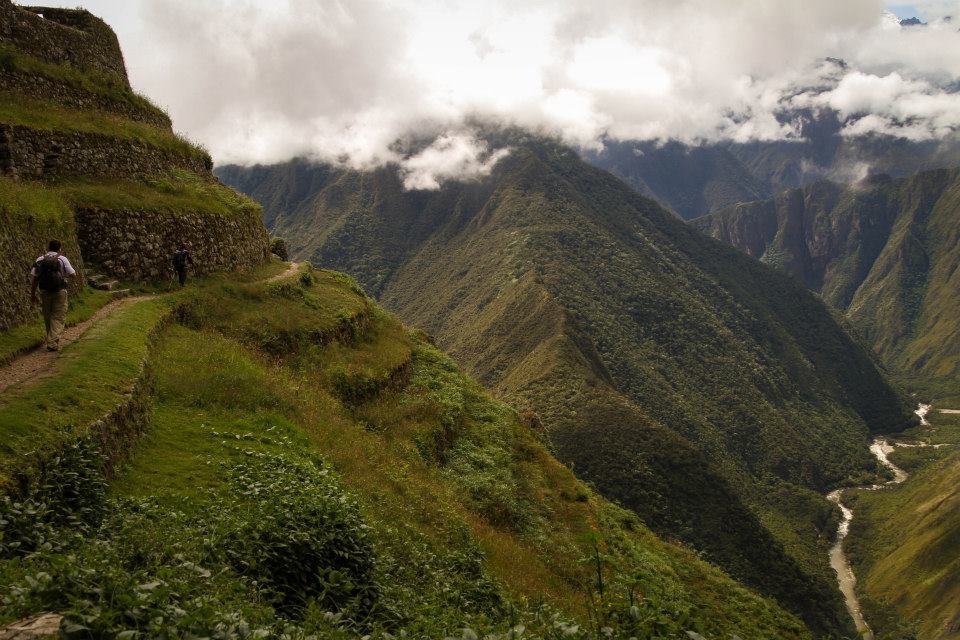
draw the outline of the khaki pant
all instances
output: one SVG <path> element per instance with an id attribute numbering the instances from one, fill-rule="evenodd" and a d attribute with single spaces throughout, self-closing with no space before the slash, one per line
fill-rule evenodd
<path id="1" fill-rule="evenodd" d="M 41 306 L 46 332 L 46 343 L 47 347 L 59 348 L 60 335 L 63 331 L 68 302 L 67 289 L 53 292 L 40 291 Z"/>

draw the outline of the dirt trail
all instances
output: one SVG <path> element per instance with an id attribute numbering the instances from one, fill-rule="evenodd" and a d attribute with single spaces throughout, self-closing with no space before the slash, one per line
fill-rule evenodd
<path id="1" fill-rule="evenodd" d="M 298 271 L 300 267 L 300 263 L 295 262 L 291 262 L 288 267 L 285 271 L 281 273 L 271 277 L 266 280 L 267 282 L 271 282 L 275 281 L 289 277 L 293 275 Z"/>
<path id="2" fill-rule="evenodd" d="M 49 352 L 41 345 L 19 356 L 6 365 L 0 367 L 0 393 L 14 385 L 51 373 L 61 352 Z M 65 329 L 62 335 L 60 344 L 61 350 L 81 338 L 89 328 L 128 304 L 155 297 L 150 295 L 114 299 L 96 311 L 89 319 Z M 286 278 L 296 274 L 300 267 L 300 263 L 292 262 L 286 270 L 265 280 L 270 282 Z"/>
<path id="3" fill-rule="evenodd" d="M 61 352 L 49 352 L 41 345 L 19 356 L 6 365 L 0 368 L 0 393 L 11 386 L 43 375 L 52 369 Z M 147 299 L 154 296 L 136 296 L 122 298 L 111 301 L 96 311 L 89 319 L 65 329 L 61 336 L 60 346 L 61 350 L 76 341 L 85 334 L 88 329 L 96 323 L 109 316 L 122 307 L 135 302 Z"/>

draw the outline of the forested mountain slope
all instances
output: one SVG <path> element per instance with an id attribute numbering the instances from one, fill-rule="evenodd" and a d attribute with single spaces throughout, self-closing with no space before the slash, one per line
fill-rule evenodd
<path id="1" fill-rule="evenodd" d="M 594 165 L 607 170 L 621 178 L 639 192 L 662 203 L 686 219 L 736 203 L 766 198 L 771 194 L 768 181 L 759 179 L 724 145 L 708 145 L 691 147 L 675 142 L 665 144 L 609 141 L 600 152 L 585 151 L 584 157 Z"/>
<path id="2" fill-rule="evenodd" d="M 960 169 L 923 172 L 897 181 L 881 175 L 849 187 L 823 182 L 782 193 L 772 200 L 744 203 L 698 219 L 693 224 L 704 231 L 790 273 L 823 296 L 828 303 L 844 311 L 887 364 L 916 380 L 926 380 L 925 386 L 934 396 L 957 395 L 955 384 L 960 374 L 960 255 Z"/>
<path id="3" fill-rule="evenodd" d="M 653 198 L 688 220 L 738 203 L 770 198 L 785 189 L 802 187 L 825 179 L 846 183 L 870 175 L 907 176 L 920 171 L 956 166 L 960 161 L 960 136 L 954 133 L 938 139 L 916 141 L 887 135 L 843 135 L 844 123 L 830 110 L 815 113 L 802 109 L 784 116 L 783 121 L 798 126 L 799 139 L 759 141 L 745 143 L 722 142 L 688 145 L 672 142 L 608 141 L 600 152 L 585 150 L 582 156 L 594 165 L 612 172 L 640 192 Z"/>
<path id="4" fill-rule="evenodd" d="M 844 333 L 821 302 L 789 278 L 702 235 L 609 174 L 588 166 L 569 149 L 541 140 L 525 140 L 480 183 L 448 183 L 437 192 L 405 191 L 393 168 L 363 174 L 294 162 L 274 167 L 219 169 L 221 178 L 264 203 L 273 231 L 287 237 L 296 255 L 349 272 L 405 320 L 425 328 L 498 395 L 535 411 L 559 457 L 602 491 L 637 512 L 653 529 L 689 541 L 733 574 L 799 612 L 817 633 L 846 631 L 848 622 L 825 560 L 833 511 L 814 493 L 875 469 L 865 446 L 869 432 L 901 429 L 911 418 L 866 352 Z"/>

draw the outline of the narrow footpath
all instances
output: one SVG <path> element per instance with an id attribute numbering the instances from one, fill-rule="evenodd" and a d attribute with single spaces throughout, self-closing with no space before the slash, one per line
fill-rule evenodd
<path id="1" fill-rule="evenodd" d="M 41 344 L 22 354 L 0 368 L 0 393 L 14 385 L 36 380 L 52 373 L 64 348 L 82 338 L 91 327 L 107 318 L 125 306 L 155 297 L 154 295 L 137 296 L 120 298 L 108 303 L 96 311 L 93 316 L 82 322 L 66 328 L 61 336 L 60 351 L 50 353 Z M 284 279 L 293 275 L 300 269 L 300 263 L 292 262 L 282 273 L 266 278 L 268 282 Z"/>
<path id="2" fill-rule="evenodd" d="M 6 365 L 0 368 L 0 393 L 11 386 L 34 379 L 38 379 L 52 371 L 60 355 L 61 351 L 51 352 L 47 351 L 41 344 L 17 357 Z M 91 327 L 111 315 L 124 306 L 153 297 L 151 296 L 136 296 L 116 299 L 108 303 L 99 309 L 88 319 L 78 324 L 66 328 L 61 335 L 60 348 L 64 348 L 80 339 Z"/>

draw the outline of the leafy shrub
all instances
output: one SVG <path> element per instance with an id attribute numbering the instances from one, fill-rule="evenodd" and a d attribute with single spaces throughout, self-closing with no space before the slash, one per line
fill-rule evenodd
<path id="1" fill-rule="evenodd" d="M 74 535 L 85 535 L 102 519 L 105 507 L 106 484 L 102 475 L 103 457 L 93 442 L 83 440 L 67 447 L 41 470 L 39 480 L 30 484 L 26 495 L 20 501 L 4 495 L 0 504 L 0 559 L 23 555 L 42 550 L 47 551 L 63 546 L 64 535 L 56 533 L 61 530 Z"/>
<path id="2" fill-rule="evenodd" d="M 0 69 L 7 71 L 15 70 L 15 54 L 10 50 L 5 48 L 0 50 Z"/>
<path id="3" fill-rule="evenodd" d="M 287 244 L 284 238 L 275 236 L 270 239 L 270 249 L 271 253 L 277 256 L 282 260 L 287 261 L 289 257 Z"/>
<path id="4" fill-rule="evenodd" d="M 27 564 L 0 566 L 0 584 L 9 585 L 0 616 L 49 609 L 65 614 L 63 633 L 68 637 L 178 638 L 187 637 L 240 638 L 280 637 L 284 631 L 302 638 L 304 634 L 288 621 L 316 608 L 362 615 L 376 602 L 378 591 L 374 583 L 374 551 L 356 505 L 327 465 L 312 461 L 250 452 L 230 469 L 230 490 L 199 506 L 186 501 L 144 500 L 111 500 L 104 503 L 107 516 L 99 528 L 86 527 L 83 536 L 77 536 L 74 527 L 57 527 L 47 518 L 41 554 L 29 555 Z M 45 505 L 36 511 L 43 517 L 54 511 Z"/>
<path id="5" fill-rule="evenodd" d="M 295 463 L 277 456 L 256 453 L 233 469 L 232 485 L 236 495 L 242 498 L 242 511 L 234 515 L 235 521 L 221 543 L 229 563 L 241 574 L 253 577 L 272 595 L 271 599 L 284 610 L 296 610 L 315 597 L 324 606 L 340 609 L 352 605 L 367 611 L 376 597 L 376 589 L 372 583 L 373 552 L 356 503 L 345 495 L 329 469 L 313 463 Z"/>
<path id="6" fill-rule="evenodd" d="M 307 288 L 313 285 L 315 281 L 312 269 L 308 268 L 302 272 L 299 278 L 299 282 L 302 287 Z"/>

